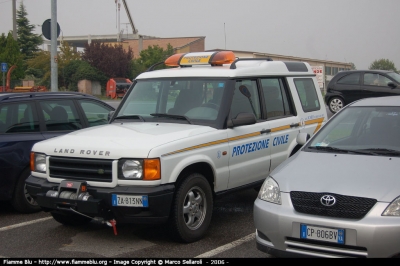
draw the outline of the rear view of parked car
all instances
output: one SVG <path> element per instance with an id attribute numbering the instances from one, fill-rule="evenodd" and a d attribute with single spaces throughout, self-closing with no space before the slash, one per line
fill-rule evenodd
<path id="1" fill-rule="evenodd" d="M 305 145 L 302 149 L 275 169 L 265 181 L 254 204 L 254 219 L 256 230 L 256 242 L 259 250 L 278 256 L 353 257 L 400 257 L 400 125 L 400 96 L 365 99 L 352 103 L 330 119 Z M 307 137 L 301 132 L 297 139 L 299 143 L 304 143 Z"/>
<path id="2" fill-rule="evenodd" d="M 346 105 L 354 101 L 365 98 L 400 95 L 400 75 L 397 73 L 392 71 L 374 70 L 352 70 L 350 71 L 342 71 L 335 75 L 329 83 L 327 89 L 327 93 L 325 96 L 325 101 L 332 113 L 336 113 L 337 112 Z"/>
<path id="3" fill-rule="evenodd" d="M 41 210 L 39 206 L 26 190 L 25 185 L 25 180 L 30 174 L 30 169 L 29 165 L 31 148 L 37 142 L 59 136 L 80 129 L 108 123 L 107 119 L 109 112 L 115 109 L 93 96 L 78 93 L 39 92 L 41 93 L 0 93 L 0 201 L 10 201 L 13 207 L 18 211 L 26 213 L 35 212 Z"/>

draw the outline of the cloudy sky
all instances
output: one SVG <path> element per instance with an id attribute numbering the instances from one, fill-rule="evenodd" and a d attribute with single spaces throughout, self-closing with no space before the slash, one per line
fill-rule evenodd
<path id="1" fill-rule="evenodd" d="M 192 37 L 205 36 L 205 49 L 216 48 L 269 53 L 343 62 L 353 62 L 357 69 L 366 69 L 376 59 L 389 59 L 395 63 L 396 68 L 400 69 L 400 32 L 397 28 L 400 8 L 400 0 L 227 0 L 126 0 L 135 25 L 140 34 L 161 37 Z M 57 18 L 63 36 L 117 34 L 117 13 L 115 0 L 57 0 Z M 21 2 L 25 5 L 30 23 L 37 26 L 35 32 L 40 34 L 43 22 L 51 17 L 51 0 L 17 0 L 17 10 Z M 0 34 L 12 30 L 12 0 L 0 0 Z M 126 13 L 121 0 L 120 21 L 120 29 L 132 33 Z"/>

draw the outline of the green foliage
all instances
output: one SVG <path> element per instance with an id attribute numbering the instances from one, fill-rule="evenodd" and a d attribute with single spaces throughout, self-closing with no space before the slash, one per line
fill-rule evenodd
<path id="1" fill-rule="evenodd" d="M 157 45 L 150 46 L 149 45 L 147 49 L 141 51 L 140 53 L 140 57 L 132 60 L 132 77 L 135 78 L 140 74 L 144 72 L 150 67 L 155 64 L 162 62 L 171 55 L 174 54 L 174 49 L 169 43 L 166 50 L 165 50 Z M 162 69 L 167 67 L 163 64 L 157 66 L 158 69 Z"/>
<path id="2" fill-rule="evenodd" d="M 40 51 L 34 53 L 32 58 L 28 60 L 27 59 L 26 65 L 27 63 L 27 69 L 26 74 L 29 75 L 33 76 L 37 82 L 36 86 L 37 85 L 45 86 L 49 88 L 50 87 L 51 71 L 51 66 L 50 59 L 51 55 L 49 51 Z"/>
<path id="3" fill-rule="evenodd" d="M 47 51 L 41 51 L 34 53 L 32 58 L 27 61 L 27 69 L 26 74 L 32 76 L 34 80 L 39 83 L 36 85 L 50 86 L 51 72 L 51 60 L 50 62 L 51 53 Z M 58 83 L 60 88 L 67 88 L 69 84 L 68 83 L 69 77 L 66 77 L 64 68 L 71 62 L 78 60 L 80 60 L 81 56 L 79 52 L 74 51 L 72 47 L 65 41 L 61 43 L 60 50 L 58 54 Z"/>
<path id="4" fill-rule="evenodd" d="M 17 20 L 16 18 L 17 26 L 17 39 L 21 53 L 28 59 L 33 57 L 34 53 L 39 51 L 39 45 L 43 44 L 43 40 L 41 36 L 33 33 L 35 26 L 29 23 L 27 16 L 28 14 L 22 1 L 19 8 L 17 11 Z"/>
<path id="5" fill-rule="evenodd" d="M 370 70 L 386 70 L 393 71 L 397 72 L 397 70 L 394 63 L 391 61 L 387 59 L 381 59 L 373 61 L 369 67 Z"/>
<path id="6" fill-rule="evenodd" d="M 11 80 L 22 79 L 25 75 L 24 71 L 22 55 L 19 48 L 18 43 L 14 40 L 11 32 L 9 32 L 7 36 L 7 38 L 3 33 L 0 37 L 0 61 L 3 62 L 7 63 L 9 69 L 14 65 L 16 65 L 16 67 L 11 73 Z M 2 80 L 2 74 L 1 76 L 1 82 Z"/>
<path id="7" fill-rule="evenodd" d="M 354 63 L 350 62 L 351 66 L 351 70 L 356 70 L 357 69 Z"/>
<path id="8" fill-rule="evenodd" d="M 131 61 L 133 58 L 133 52 L 130 46 L 126 52 L 121 45 L 111 45 L 98 42 L 92 42 L 91 44 L 86 46 L 82 55 L 82 60 L 88 62 L 92 67 L 96 68 L 102 72 L 110 78 L 123 77 L 128 77 L 131 72 Z"/>
<path id="9" fill-rule="evenodd" d="M 72 60 L 65 66 L 64 71 L 64 77 L 67 90 L 78 91 L 78 87 L 77 86 L 79 81 L 84 79 L 94 81 L 99 81 L 101 84 L 105 85 L 108 79 L 109 78 L 97 69 L 91 66 L 88 62 L 81 60 Z"/>

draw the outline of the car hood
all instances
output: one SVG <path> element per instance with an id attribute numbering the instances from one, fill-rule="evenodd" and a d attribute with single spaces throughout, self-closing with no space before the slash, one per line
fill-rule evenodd
<path id="1" fill-rule="evenodd" d="M 323 193 L 333 193 L 337 194 L 371 198 L 385 202 L 390 202 L 400 195 L 400 158 L 396 157 L 374 156 L 312 152 L 306 152 L 302 151 L 283 163 L 270 174 L 278 183 L 282 192 L 299 191 L 303 191 Z"/>
<path id="2" fill-rule="evenodd" d="M 166 123 L 134 123 L 121 123 L 110 124 L 83 129 L 64 135 L 47 140 L 42 141 L 34 145 L 32 150 L 36 152 L 42 152 L 48 155 L 69 156 L 76 156 L 100 158 L 115 159 L 134 156 L 138 158 L 146 158 L 152 149 L 165 144 L 193 136 L 217 130 L 206 126 Z M 126 147 L 132 147 L 131 149 Z"/>

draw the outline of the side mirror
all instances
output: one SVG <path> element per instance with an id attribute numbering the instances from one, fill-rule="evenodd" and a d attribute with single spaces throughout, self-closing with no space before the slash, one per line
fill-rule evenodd
<path id="1" fill-rule="evenodd" d="M 251 98 L 251 94 L 247 87 L 245 85 L 241 85 L 239 88 L 239 91 L 246 97 L 250 99 Z"/>
<path id="2" fill-rule="evenodd" d="M 239 126 L 254 124 L 256 123 L 256 119 L 253 113 L 239 113 L 236 118 L 234 118 L 228 121 L 227 127 L 229 128 L 233 128 Z"/>
<path id="3" fill-rule="evenodd" d="M 108 114 L 108 121 L 110 121 L 115 112 L 116 111 L 110 111 Z"/>
<path id="4" fill-rule="evenodd" d="M 307 133 L 299 133 L 296 138 L 296 140 L 299 145 L 303 145 L 310 139 L 310 135 Z"/>
<path id="5" fill-rule="evenodd" d="M 397 85 L 393 82 L 388 82 L 387 85 L 391 88 L 393 89 L 397 87 Z"/>

